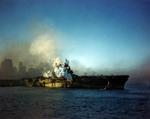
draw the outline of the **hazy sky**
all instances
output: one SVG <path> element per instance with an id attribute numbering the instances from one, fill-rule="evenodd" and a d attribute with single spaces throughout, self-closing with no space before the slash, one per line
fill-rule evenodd
<path id="1" fill-rule="evenodd" d="M 9 41 L 18 42 L 23 45 L 26 42 L 32 42 L 32 41 L 36 35 L 41 34 L 47 31 L 47 29 L 51 29 L 55 34 L 57 38 L 57 42 L 60 42 L 59 47 L 61 46 L 59 55 L 64 58 L 67 58 L 72 61 L 76 62 L 86 66 L 86 67 L 104 70 L 121 70 L 127 71 L 135 69 L 147 59 L 150 57 L 150 0 L 0 0 L 0 50 L 4 50 L 6 46 Z"/>

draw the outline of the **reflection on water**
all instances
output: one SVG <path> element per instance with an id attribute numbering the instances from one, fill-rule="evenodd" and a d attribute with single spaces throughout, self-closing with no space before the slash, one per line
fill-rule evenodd
<path id="1" fill-rule="evenodd" d="M 5 119 L 129 119 L 127 118 L 135 119 L 149 119 L 150 115 L 150 90 L 143 90 L 127 89 L 123 91 L 113 91 L 97 90 L 75 89 L 54 89 L 38 88 L 16 87 L 0 87 L 0 118 Z"/>

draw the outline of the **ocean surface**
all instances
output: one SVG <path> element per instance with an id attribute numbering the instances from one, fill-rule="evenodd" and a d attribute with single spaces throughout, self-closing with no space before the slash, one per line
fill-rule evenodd
<path id="1" fill-rule="evenodd" d="M 97 89 L 92 90 L 86 89 L 51 89 L 45 88 L 13 87 L 0 87 L 0 119 L 150 119 L 150 89 L 142 88 L 131 88 L 127 87 L 126 89 L 121 91 L 117 90 L 109 91 Z"/>

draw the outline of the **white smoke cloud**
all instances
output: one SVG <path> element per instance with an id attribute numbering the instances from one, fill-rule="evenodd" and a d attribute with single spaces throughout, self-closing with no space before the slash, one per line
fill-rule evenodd
<path id="1" fill-rule="evenodd" d="M 66 59 L 63 63 L 63 60 L 59 58 L 55 58 L 57 59 L 54 59 L 53 66 L 55 75 L 58 77 L 63 77 L 67 79 L 68 80 L 72 80 L 72 71 L 69 65 L 69 61 L 67 60 Z"/>
<path id="2" fill-rule="evenodd" d="M 56 39 L 52 36 L 49 34 L 43 34 L 45 35 L 41 35 L 36 38 L 31 44 L 30 46 L 29 53 L 33 56 L 37 58 L 35 59 L 39 62 L 48 62 L 48 60 L 52 59 L 56 57 L 57 57 L 58 51 L 58 46 L 56 44 Z"/>
<path id="3" fill-rule="evenodd" d="M 59 57 L 58 57 L 54 59 L 53 62 L 53 68 L 60 66 L 63 62 Z"/>
<path id="4" fill-rule="evenodd" d="M 61 40 L 58 37 L 58 32 L 54 30 L 54 28 L 45 24 L 40 22 L 39 24 L 39 22 L 35 24 L 28 24 L 30 25 L 28 30 L 29 32 L 29 37 L 26 38 L 30 38 L 25 40 L 24 37 L 22 39 L 14 38 L 10 38 L 11 39 L 10 40 L 5 41 L 4 41 L 0 51 L 0 62 L 7 58 L 12 59 L 12 60 L 14 64 L 17 68 L 20 61 L 24 63 L 23 64 L 27 66 L 27 69 L 32 68 L 37 68 L 39 67 L 47 70 L 49 68 L 47 67 L 52 68 L 52 65 L 53 59 L 59 56 L 60 56 L 60 42 L 57 42 Z M 44 67 L 42 66 L 46 66 L 46 68 Z M 15 40 L 11 40 L 12 39 L 14 39 Z"/>

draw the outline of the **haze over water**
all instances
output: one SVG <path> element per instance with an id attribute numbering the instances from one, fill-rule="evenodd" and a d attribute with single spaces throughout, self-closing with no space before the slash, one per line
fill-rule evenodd
<path id="1" fill-rule="evenodd" d="M 91 0 L 43 0 L 20 0 L 0 0 L 0 20 L 0 61 L 2 62 L 5 58 L 9 58 L 13 60 L 15 66 L 17 67 L 20 61 L 28 67 L 28 69 L 33 68 L 39 68 L 38 66 L 42 64 L 47 65 L 52 63 L 53 58 L 59 57 L 63 59 L 67 58 L 75 71 L 79 74 L 85 74 L 83 73 L 92 74 L 129 74 L 133 76 L 132 81 L 135 81 L 147 83 L 150 79 L 149 72 L 150 47 L 149 46 L 150 42 L 149 38 L 150 38 L 150 1 L 148 0 Z"/>

